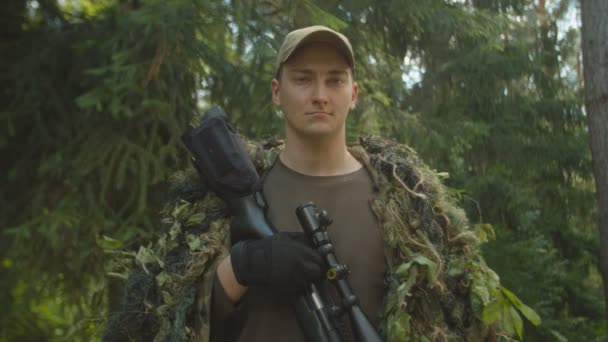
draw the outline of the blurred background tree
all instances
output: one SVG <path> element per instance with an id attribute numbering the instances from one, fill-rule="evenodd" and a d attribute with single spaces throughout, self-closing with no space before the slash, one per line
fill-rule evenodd
<path id="1" fill-rule="evenodd" d="M 594 174 L 596 182 L 596 195 L 598 206 L 598 224 L 600 239 L 600 247 L 599 266 L 604 285 L 604 294 L 606 306 L 606 317 L 608 318 L 608 174 L 608 85 L 605 81 L 608 77 L 608 2 L 595 0 L 582 0 L 581 4 L 582 28 L 582 50 L 584 58 L 585 100 L 585 107 L 587 114 Z"/>
<path id="2" fill-rule="evenodd" d="M 542 326 L 526 326 L 524 337 L 530 341 L 600 341 L 607 333 L 599 271 L 596 205 L 583 99 L 578 1 L 570 0 L 359 0 L 347 1 L 325 0 L 223 0 L 6 0 L 3 5 L 0 36 L 1 117 L 2 186 L 0 190 L 0 304 L 6 310 L 0 318 L 0 341 L 98 340 L 104 319 L 120 297 L 122 279 L 107 274 L 109 253 L 122 253 L 147 244 L 159 230 L 158 213 L 165 197 L 167 176 L 189 163 L 179 138 L 193 115 L 215 104 L 223 105 L 237 129 L 250 137 L 267 138 L 281 135 L 282 121 L 269 100 L 269 83 L 273 73 L 275 53 L 283 35 L 298 26 L 321 23 L 346 33 L 354 44 L 361 97 L 349 121 L 349 139 L 368 133 L 385 135 L 413 146 L 434 169 L 449 173 L 447 183 L 466 209 L 475 228 L 489 239 L 483 250 L 488 262 L 501 276 L 502 282 L 543 317 Z"/>

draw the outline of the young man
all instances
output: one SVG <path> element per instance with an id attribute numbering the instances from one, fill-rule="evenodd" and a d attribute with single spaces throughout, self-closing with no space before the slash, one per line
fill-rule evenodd
<path id="1" fill-rule="evenodd" d="M 355 66 L 352 47 L 346 37 L 326 27 L 314 26 L 293 31 L 287 35 L 279 51 L 275 77 L 271 82 L 272 100 L 285 113 L 285 145 L 277 146 L 244 140 L 246 149 L 263 179 L 262 193 L 267 205 L 267 218 L 280 232 L 271 238 L 242 241 L 230 246 L 230 214 L 225 203 L 210 189 L 193 168 L 177 172 L 172 179 L 172 197 L 163 210 L 163 223 L 167 228 L 154 249 L 141 248 L 154 255 L 129 278 L 125 306 L 110 317 L 104 341 L 265 341 L 305 341 L 290 304 L 292 296 L 312 281 L 321 279 L 324 268 L 321 258 L 304 237 L 294 211 L 302 203 L 311 201 L 330 213 L 334 220 L 328 231 L 338 258 L 351 269 L 349 280 L 362 308 L 387 341 L 474 341 L 495 340 L 494 327 L 511 320 L 512 306 L 508 317 L 483 323 L 501 295 L 498 277 L 483 261 L 477 249 L 477 238 L 469 228 L 464 212 L 453 205 L 436 174 L 425 165 L 410 147 L 379 137 L 362 137 L 355 146 L 346 147 L 344 122 L 357 101 L 359 87 L 354 80 Z M 347 319 L 337 321 L 345 341 L 352 340 Z"/>
<path id="2" fill-rule="evenodd" d="M 319 254 L 310 248 L 305 238 L 285 232 L 302 232 L 294 211 L 301 204 L 312 201 L 330 213 L 334 220 L 328 231 L 338 258 L 353 270 L 349 280 L 367 315 L 372 318 L 376 316 L 381 306 L 384 289 L 383 279 L 386 268 L 381 234 L 368 202 L 373 192 L 372 180 L 363 165 L 348 151 L 345 138 L 345 123 L 350 111 L 355 108 L 359 88 L 354 79 L 355 69 L 352 47 L 345 36 L 323 26 L 313 26 L 293 31 L 288 34 L 279 51 L 276 68 L 276 77 L 271 81 L 272 100 L 284 112 L 285 128 L 285 145 L 277 161 L 264 178 L 263 193 L 268 206 L 268 219 L 283 233 L 276 237 L 240 243 L 232 247 L 230 255 L 219 264 L 214 291 L 212 337 L 218 341 L 305 341 L 292 310 L 291 301 L 293 294 L 322 275 L 323 264 Z"/>

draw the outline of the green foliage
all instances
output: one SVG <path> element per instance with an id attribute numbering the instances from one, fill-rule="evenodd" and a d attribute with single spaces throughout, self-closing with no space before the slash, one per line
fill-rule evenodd
<path id="1" fill-rule="evenodd" d="M 189 163 L 179 137 L 192 116 L 212 104 L 223 105 L 238 130 L 251 137 L 280 136 L 282 125 L 269 98 L 269 86 L 280 37 L 293 28 L 309 24 L 323 24 L 339 29 L 352 39 L 357 61 L 356 77 L 360 87 L 360 100 L 347 125 L 350 140 L 360 133 L 378 133 L 412 145 L 434 169 L 449 172 L 448 182 L 483 236 L 489 240 L 484 249 L 487 262 L 501 277 L 502 288 L 491 294 L 476 293 L 474 301 L 485 304 L 475 314 L 489 323 L 501 315 L 510 323 L 503 329 L 524 340 L 599 340 L 606 332 L 597 266 L 598 254 L 593 186 L 582 101 L 578 29 L 565 29 L 560 23 L 569 11 L 576 11 L 574 1 L 560 0 L 545 10 L 532 0 L 419 1 L 415 0 L 357 1 L 243 1 L 177 0 L 103 1 L 7 0 L 3 5 L 3 37 L 0 47 L 0 81 L 7 86 L 0 93 L 0 148 L 3 162 L 0 215 L 0 304 L 9 311 L 0 320 L 1 340 L 50 339 L 88 340 L 98 337 L 99 324 L 120 294 L 120 272 L 106 277 L 108 255 L 125 249 L 136 255 L 138 247 L 160 232 L 157 216 L 165 196 L 167 175 Z M 420 271 L 434 266 L 422 260 L 411 260 Z M 494 281 L 494 275 L 479 275 L 478 281 Z M 534 327 L 538 320 L 529 308 L 539 313 L 543 324 Z M 198 242 L 193 238 L 188 244 L 195 249 Z M 408 317 L 400 317 L 407 328 Z"/>
<path id="2" fill-rule="evenodd" d="M 35 272 L 19 272 L 18 282 L 33 288 L 19 296 L 3 291 L 1 303 L 23 301 L 23 309 L 30 309 L 39 294 L 35 289 L 42 281 L 50 283 L 67 308 L 72 318 L 64 323 L 78 326 L 77 316 L 99 320 L 106 310 L 107 299 L 93 306 L 83 305 L 91 290 L 86 284 L 104 282 L 104 252 L 97 242 L 110 243 L 109 236 L 128 247 L 152 235 L 162 198 L 159 191 L 172 169 L 186 164 L 179 137 L 196 107 L 196 90 L 199 55 L 195 37 L 200 19 L 198 7 L 188 1 L 165 3 L 152 1 L 137 11 L 120 12 L 115 5 L 85 11 L 87 15 L 64 12 L 53 1 L 41 5 L 29 18 L 25 6 L 17 13 L 26 24 L 14 23 L 26 28 L 6 44 L 16 51 L 4 55 L 4 63 L 12 66 L 5 75 L 12 85 L 3 95 L 2 120 L 8 123 L 2 148 L 9 170 L 4 174 L 1 195 L 5 209 L 2 218 L 3 256 L 18 261 L 21 269 Z M 66 331 L 49 330 L 46 336 L 65 336 Z"/>

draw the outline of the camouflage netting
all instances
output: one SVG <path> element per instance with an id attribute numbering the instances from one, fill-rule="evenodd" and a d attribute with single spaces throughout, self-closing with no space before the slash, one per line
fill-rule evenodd
<path id="1" fill-rule="evenodd" d="M 384 219 L 380 221 L 389 250 L 389 267 L 392 271 L 387 304 L 385 310 L 385 330 L 390 341 L 401 341 L 413 337 L 438 341 L 470 340 L 477 341 L 490 334 L 490 329 L 477 320 L 470 304 L 470 293 L 475 271 L 482 266 L 478 260 L 477 237 L 469 228 L 465 213 L 450 202 L 436 173 L 421 162 L 414 151 L 407 146 L 377 137 L 360 138 L 360 144 L 369 156 L 369 165 L 382 175 L 376 181 L 381 191 L 372 203 L 372 207 L 377 217 Z"/>
<path id="2" fill-rule="evenodd" d="M 381 329 L 389 341 L 445 341 L 460 340 L 477 341 L 494 338 L 494 326 L 500 323 L 501 314 L 493 315 L 489 310 L 502 294 L 497 275 L 484 264 L 478 253 L 476 236 L 469 228 L 464 212 L 450 202 L 437 175 L 420 161 L 415 152 L 406 146 L 377 137 L 365 137 L 350 152 L 367 166 L 379 189 L 371 204 L 385 237 L 388 267 L 390 271 L 385 317 Z M 171 181 L 172 198 L 162 212 L 163 232 L 156 244 L 144 247 L 131 256 L 126 252 L 117 264 L 130 263 L 135 270 L 130 275 L 122 309 L 108 318 L 104 341 L 191 341 L 198 335 L 197 340 L 207 341 L 209 330 L 209 295 L 216 262 L 227 253 L 230 218 L 223 202 L 205 187 L 196 171 L 189 169 L 175 174 Z M 261 175 L 268 170 L 281 147 L 276 141 L 263 145 L 244 139 L 246 147 Z M 201 288 L 203 296 L 197 299 L 204 304 L 197 307 L 195 295 Z"/>
<path id="3" fill-rule="evenodd" d="M 175 173 L 172 179 L 172 198 L 163 210 L 162 233 L 154 248 L 141 246 L 137 253 L 131 258 L 131 262 L 136 270 L 129 276 L 121 310 L 111 314 L 106 325 L 104 340 L 111 341 L 184 341 L 191 340 L 194 334 L 189 315 L 195 299 L 197 284 L 200 284 L 202 274 L 223 247 L 228 236 L 228 212 L 222 201 L 212 193 L 207 191 L 194 170 Z"/>

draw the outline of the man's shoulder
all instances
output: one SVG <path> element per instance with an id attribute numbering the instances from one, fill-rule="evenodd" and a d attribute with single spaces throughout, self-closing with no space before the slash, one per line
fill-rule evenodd
<path id="1" fill-rule="evenodd" d="M 374 154 L 382 154 L 389 153 L 394 154 L 417 155 L 414 149 L 403 143 L 401 143 L 393 139 L 387 138 L 381 136 L 373 135 L 359 136 L 355 145 L 359 145 L 364 148 L 367 153 Z"/>
<path id="2" fill-rule="evenodd" d="M 379 185 L 381 185 L 393 187 L 397 185 L 402 186 L 404 181 L 406 183 L 423 180 L 431 183 L 432 187 L 427 189 L 434 191 L 441 187 L 438 173 L 430 169 L 429 166 L 422 161 L 414 149 L 406 144 L 390 139 L 379 136 L 374 136 L 371 135 L 359 137 L 356 143 L 350 145 L 349 150 L 363 165 L 367 167 L 375 181 Z M 416 186 L 415 182 L 412 186 Z"/>

